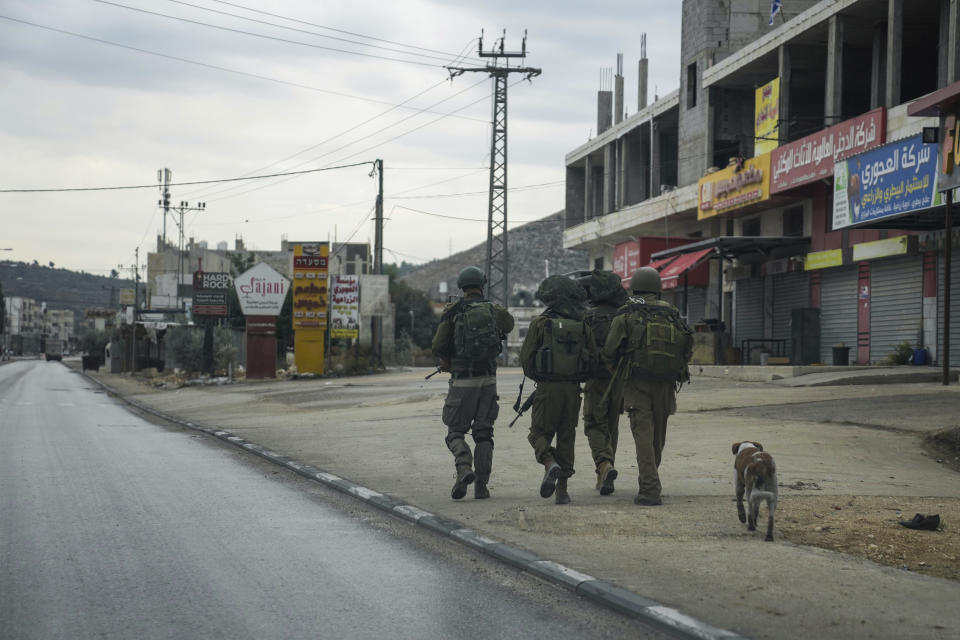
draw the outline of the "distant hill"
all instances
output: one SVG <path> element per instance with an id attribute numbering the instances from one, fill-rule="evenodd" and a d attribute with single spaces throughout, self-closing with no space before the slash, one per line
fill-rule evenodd
<path id="1" fill-rule="evenodd" d="M 561 274 L 590 267 L 587 252 L 578 250 L 564 250 L 562 246 L 562 211 L 508 231 L 508 280 L 515 300 L 510 304 L 530 304 L 534 292 L 547 274 Z M 406 284 L 427 294 L 432 300 L 442 300 L 439 283 L 446 282 L 448 295 L 457 295 L 456 276 L 462 268 L 473 265 L 484 269 L 486 257 L 486 246 L 485 242 L 444 259 L 432 261 L 400 278 Z"/>
<path id="2" fill-rule="evenodd" d="M 0 261 L 0 281 L 4 297 L 24 297 L 47 303 L 48 309 L 72 309 L 78 322 L 83 319 L 83 310 L 90 308 L 116 307 L 120 289 L 133 289 L 133 281 L 129 279 L 113 278 L 23 262 Z"/>

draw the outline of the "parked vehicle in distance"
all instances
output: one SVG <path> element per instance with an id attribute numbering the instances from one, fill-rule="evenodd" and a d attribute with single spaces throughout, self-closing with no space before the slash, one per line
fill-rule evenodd
<path id="1" fill-rule="evenodd" d="M 61 361 L 63 356 L 62 345 L 62 341 L 58 340 L 52 340 L 48 339 L 46 342 L 45 357 L 46 361 Z"/>

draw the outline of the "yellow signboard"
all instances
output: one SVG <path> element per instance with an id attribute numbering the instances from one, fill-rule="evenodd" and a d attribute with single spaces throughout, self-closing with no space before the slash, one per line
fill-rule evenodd
<path id="1" fill-rule="evenodd" d="M 295 331 L 306 329 L 324 329 L 327 324 L 328 296 L 328 267 L 329 247 L 327 242 L 320 243 L 307 243 L 294 245 L 293 266 L 293 327 Z"/>
<path id="2" fill-rule="evenodd" d="M 908 236 L 897 236 L 899 237 L 889 238 L 871 242 L 861 243 L 853 245 L 853 262 L 897 255 L 904 255 L 909 253 Z"/>
<path id="3" fill-rule="evenodd" d="M 808 271 L 832 267 L 842 266 L 843 262 L 843 254 L 842 249 L 836 249 L 810 253 L 806 255 L 804 262 L 804 270 Z"/>
<path id="4" fill-rule="evenodd" d="M 754 157 L 775 150 L 779 144 L 779 105 L 780 81 L 779 77 L 756 89 L 755 96 L 755 124 Z"/>
<path id="5" fill-rule="evenodd" d="M 704 176 L 698 183 L 698 221 L 755 203 L 770 199 L 770 153 L 759 156 L 733 163 L 725 169 Z"/>
<path id="6" fill-rule="evenodd" d="M 293 318 L 295 361 L 298 372 L 320 374 L 324 373 L 324 348 L 329 306 L 328 277 L 329 243 L 325 242 L 295 244 L 293 254 Z"/>

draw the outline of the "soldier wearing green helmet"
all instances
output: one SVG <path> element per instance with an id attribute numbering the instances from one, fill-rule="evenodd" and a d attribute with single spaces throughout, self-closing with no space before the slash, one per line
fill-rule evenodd
<path id="1" fill-rule="evenodd" d="M 633 503 L 643 506 L 661 505 L 661 488 L 658 472 L 664 447 L 668 417 L 676 412 L 676 393 L 678 385 L 689 380 L 687 365 L 692 354 L 692 333 L 674 305 L 660 299 L 662 284 L 659 272 L 651 267 L 644 267 L 634 272 L 630 281 L 632 296 L 613 319 L 602 352 L 604 361 L 617 379 L 623 379 L 623 400 L 635 442 L 638 471 L 638 492 Z"/>
<path id="2" fill-rule="evenodd" d="M 454 457 L 456 476 L 450 497 L 460 499 L 466 495 L 468 486 L 474 482 L 474 497 L 478 499 L 490 498 L 488 484 L 492 468 L 494 423 L 499 413 L 498 397 L 496 389 L 496 363 L 504 338 L 514 327 L 514 319 L 503 307 L 485 300 L 482 293 L 487 278 L 479 267 L 469 266 L 459 272 L 456 285 L 463 291 L 463 297 L 445 307 L 431 347 L 441 370 L 450 372 L 449 387 L 442 414 L 442 421 L 449 428 L 444 442 Z M 464 438 L 471 431 L 475 446 L 473 453 Z"/>

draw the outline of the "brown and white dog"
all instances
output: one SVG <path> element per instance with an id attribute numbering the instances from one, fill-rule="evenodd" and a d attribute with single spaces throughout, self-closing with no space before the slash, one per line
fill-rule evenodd
<path id="1" fill-rule="evenodd" d="M 756 530 L 760 502 L 765 500 L 768 508 L 768 519 L 766 541 L 773 541 L 774 515 L 778 497 L 778 487 L 775 463 L 772 456 L 764 451 L 761 443 L 746 441 L 733 444 L 732 451 L 735 456 L 736 484 L 736 492 L 738 515 L 741 522 L 746 522 L 750 531 Z M 745 492 L 749 510 L 749 518 L 746 513 L 743 502 Z"/>

